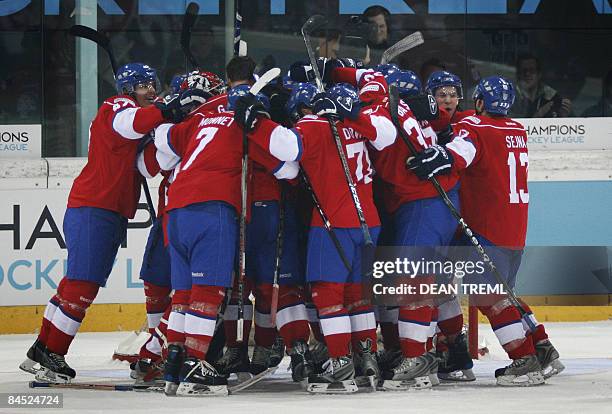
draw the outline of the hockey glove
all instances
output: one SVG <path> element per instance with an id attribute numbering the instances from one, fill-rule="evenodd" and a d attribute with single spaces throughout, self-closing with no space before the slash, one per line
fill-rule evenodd
<path id="1" fill-rule="evenodd" d="M 337 107 L 334 101 L 328 97 L 327 97 L 325 93 L 319 93 L 314 96 L 312 100 L 313 104 L 313 113 L 319 116 L 324 116 L 336 118 L 340 118 Z"/>
<path id="2" fill-rule="evenodd" d="M 255 96 L 249 93 L 238 98 L 236 102 L 234 113 L 234 119 L 240 126 L 248 132 L 252 131 L 255 127 L 257 120 L 263 116 L 270 118 L 269 114 L 266 110 L 261 102 Z"/>
<path id="3" fill-rule="evenodd" d="M 210 95 L 198 89 L 188 89 L 176 94 L 167 96 L 162 102 L 155 102 L 156 107 L 159 108 L 164 119 L 173 123 L 180 123 L 189 113 L 200 105 L 206 102 L 208 96 Z"/>
<path id="4" fill-rule="evenodd" d="M 270 84 L 263 88 L 262 93 L 269 97 L 270 103 L 270 116 L 273 121 L 280 124 L 287 125 L 289 124 L 290 120 L 286 110 L 286 105 L 290 95 L 290 91 L 279 84 Z"/>
<path id="5" fill-rule="evenodd" d="M 439 109 L 437 103 L 435 99 L 432 95 L 428 94 L 421 94 L 414 96 L 402 97 L 402 99 L 410 108 L 418 121 L 433 120 L 439 118 Z"/>
<path id="6" fill-rule="evenodd" d="M 352 67 L 363 67 L 363 62 L 348 58 L 335 59 L 325 58 L 317 58 L 317 66 L 323 82 L 326 86 L 332 84 L 332 71 L 337 68 Z M 289 73 L 292 80 L 299 82 L 311 82 L 315 80 L 315 73 L 310 63 L 308 62 L 299 61 L 292 64 Z"/>
<path id="7" fill-rule="evenodd" d="M 407 159 L 406 163 L 408 169 L 412 170 L 419 179 L 424 180 L 430 179 L 437 175 L 450 173 L 454 160 L 451 152 L 444 147 L 439 145 L 433 145 L 420 152 L 414 156 Z"/>
<path id="8" fill-rule="evenodd" d="M 448 125 L 444 130 L 437 132 L 436 131 L 438 145 L 444 146 L 449 143 L 453 139 L 454 135 L 451 125 Z"/>

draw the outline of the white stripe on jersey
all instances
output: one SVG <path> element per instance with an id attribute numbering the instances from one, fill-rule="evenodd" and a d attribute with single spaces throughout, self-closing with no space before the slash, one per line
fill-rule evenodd
<path id="1" fill-rule="evenodd" d="M 294 161 L 288 161 L 286 162 L 282 162 L 278 169 L 274 172 L 274 176 L 278 179 L 292 179 L 298 176 L 299 170 L 299 163 Z"/>
<path id="2" fill-rule="evenodd" d="M 146 178 L 153 178 L 153 175 L 148 171 L 145 160 L 144 151 L 143 151 L 138 154 L 137 161 L 137 167 L 141 175 Z"/>
<path id="3" fill-rule="evenodd" d="M 397 131 L 393 123 L 387 118 L 383 116 L 371 115 L 370 120 L 372 124 L 376 130 L 376 136 L 374 140 L 370 142 L 376 149 L 380 151 L 394 143 L 397 135 Z"/>
<path id="4" fill-rule="evenodd" d="M 301 156 L 301 147 L 302 149 L 301 139 L 296 132 L 292 130 L 279 125 L 275 128 L 273 130 L 270 137 L 269 151 L 273 156 L 282 161 L 298 161 Z"/>
<path id="5" fill-rule="evenodd" d="M 134 130 L 133 125 L 136 113 L 139 108 L 127 108 L 117 113 L 116 113 L 113 119 L 113 128 L 118 134 L 127 139 L 138 139 L 142 138 L 145 134 L 138 133 Z"/>
<path id="6" fill-rule="evenodd" d="M 174 152 L 169 142 L 169 132 L 174 124 L 170 124 L 162 124 L 155 129 L 155 145 L 157 149 L 156 157 L 161 169 L 166 171 L 174 169 L 181 159 L 179 155 Z"/>
<path id="7" fill-rule="evenodd" d="M 474 145 L 470 142 L 463 138 L 470 137 L 466 134 L 461 134 L 459 135 L 455 135 L 451 142 L 446 145 L 447 148 L 450 149 L 464 159 L 466 163 L 466 167 L 470 165 L 474 159 L 476 155 L 476 149 Z"/>
<path id="8" fill-rule="evenodd" d="M 472 127 L 487 127 L 496 129 L 507 130 L 512 130 L 525 132 L 525 129 L 520 127 L 520 124 L 515 127 L 510 126 L 504 127 L 497 126 L 489 124 L 477 124 L 472 122 L 468 122 L 470 117 L 467 117 L 452 125 L 455 125 L 459 126 L 462 124 L 466 124 Z"/>

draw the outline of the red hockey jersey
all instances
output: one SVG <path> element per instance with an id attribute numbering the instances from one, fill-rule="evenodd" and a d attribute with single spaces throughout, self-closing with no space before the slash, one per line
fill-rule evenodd
<path id="1" fill-rule="evenodd" d="M 140 108 L 131 96 L 122 95 L 113 97 L 104 101 L 90 127 L 90 139 L 87 163 L 73 184 L 68 200 L 68 207 L 95 207 L 114 211 L 129 219 L 134 217 L 140 195 L 141 176 L 136 167 L 137 148 L 144 135 L 163 122 L 160 110 L 152 105 L 146 108 Z"/>
<path id="2" fill-rule="evenodd" d="M 239 212 L 241 206 L 240 183 L 242 159 L 242 130 L 234 121 L 232 112 L 203 112 L 199 110 L 188 120 L 176 125 L 164 124 L 157 128 L 155 142 L 158 149 L 158 158 L 162 169 L 177 168 L 174 179 L 169 191 L 167 211 L 196 203 L 216 200 L 228 202 Z M 273 165 L 278 178 L 293 178 L 295 175 L 285 177 L 287 163 L 276 160 L 261 148 L 253 145 L 249 149 L 249 158 L 262 165 Z"/>
<path id="3" fill-rule="evenodd" d="M 353 228 L 360 227 L 358 218 L 328 121 L 321 117 L 310 115 L 305 117 L 296 124 L 295 128 L 287 129 L 269 120 L 260 120 L 259 125 L 252 136 L 254 141 L 280 159 L 299 162 L 307 175 L 324 211 L 334 227 Z M 353 128 L 339 121 L 336 125 L 352 178 L 357 187 L 357 191 L 368 226 L 378 226 L 380 222 L 372 197 L 372 177 L 373 171 L 365 144 L 366 138 Z M 322 226 L 322 222 L 318 214 L 313 212 L 311 226 Z"/>
<path id="4" fill-rule="evenodd" d="M 456 135 L 472 142 L 477 150 L 472 164 L 461 172 L 461 183 L 460 194 L 462 215 L 473 230 L 498 246 L 519 249 L 524 248 L 527 228 L 529 193 L 527 187 L 528 165 L 527 136 L 523 125 L 509 118 L 494 118 L 482 116 L 468 116 L 453 126 Z"/>

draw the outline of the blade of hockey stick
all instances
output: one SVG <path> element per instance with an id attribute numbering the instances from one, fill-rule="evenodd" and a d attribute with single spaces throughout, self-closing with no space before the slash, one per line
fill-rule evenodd
<path id="1" fill-rule="evenodd" d="M 72 36 L 85 38 L 90 40 L 96 43 L 102 47 L 106 47 L 109 43 L 109 38 L 96 30 L 86 26 L 80 25 L 73 25 L 69 30 L 69 32 Z"/>
<path id="2" fill-rule="evenodd" d="M 196 22 L 199 11 L 199 4 L 192 2 L 187 6 L 183 21 L 183 25 L 181 35 L 181 41 L 180 41 L 183 52 L 190 62 L 194 69 L 198 69 L 200 66 L 197 60 L 190 50 L 190 46 L 191 36 L 192 29 Z"/>
<path id="3" fill-rule="evenodd" d="M 69 33 L 74 36 L 84 38 L 90 40 L 94 42 L 101 47 L 106 51 L 110 61 L 113 73 L 113 77 L 115 77 L 118 69 L 114 54 L 111 47 L 110 40 L 107 36 L 96 30 L 86 26 L 80 25 L 74 25 L 69 29 Z"/>
<path id="4" fill-rule="evenodd" d="M 281 71 L 279 68 L 272 68 L 259 77 L 259 78 L 251 87 L 249 91 L 251 94 L 255 95 L 261 91 L 265 86 L 280 75 Z"/>
<path id="5" fill-rule="evenodd" d="M 313 31 L 321 28 L 327 24 L 327 20 L 325 16 L 321 15 L 313 15 L 303 24 L 302 29 L 302 34 L 307 33 L 305 34 L 311 35 Z"/>
<path id="6" fill-rule="evenodd" d="M 381 60 L 380 64 L 385 64 L 392 60 L 399 55 L 415 47 L 424 43 L 424 39 L 421 32 L 417 31 L 405 37 L 384 51 Z"/>

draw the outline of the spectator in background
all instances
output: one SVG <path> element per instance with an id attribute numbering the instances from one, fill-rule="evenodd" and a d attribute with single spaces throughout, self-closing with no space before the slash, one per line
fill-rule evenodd
<path id="1" fill-rule="evenodd" d="M 516 68 L 517 72 L 517 80 L 516 84 L 517 88 L 516 101 L 513 107 L 512 113 L 512 117 L 523 118 L 532 118 L 568 117 L 571 113 L 571 100 L 564 98 L 554 89 L 546 84 L 542 81 L 542 71 L 540 62 L 533 54 L 522 54 L 518 56 Z"/>
<path id="2" fill-rule="evenodd" d="M 446 65 L 442 61 L 437 58 L 433 57 L 424 62 L 421 66 L 419 72 L 420 78 L 424 81 L 428 80 L 431 74 L 435 72 L 447 70 Z"/>
<path id="3" fill-rule="evenodd" d="M 608 117 L 612 116 L 612 69 L 610 69 L 602 81 L 602 97 L 600 101 L 596 104 L 586 109 L 582 114 L 583 117 Z"/>
<path id="4" fill-rule="evenodd" d="M 389 32 L 390 34 L 389 26 L 390 12 L 384 7 L 379 5 L 375 5 L 367 8 L 363 13 L 363 18 L 375 26 L 368 40 L 369 47 L 375 49 L 386 49 L 391 45 Z"/>

